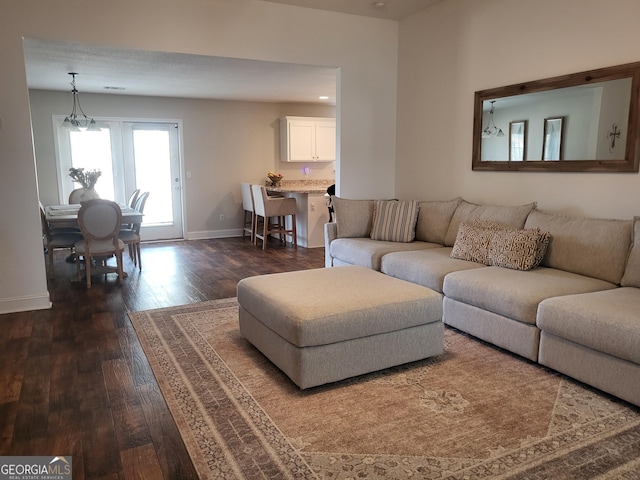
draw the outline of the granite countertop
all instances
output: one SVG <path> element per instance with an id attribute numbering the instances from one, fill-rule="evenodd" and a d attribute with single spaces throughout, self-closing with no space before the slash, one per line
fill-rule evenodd
<path id="1" fill-rule="evenodd" d="M 318 194 L 325 194 L 329 186 L 334 184 L 335 180 L 282 180 L 277 188 L 269 185 L 266 185 L 267 190 L 272 192 L 295 193 Z"/>

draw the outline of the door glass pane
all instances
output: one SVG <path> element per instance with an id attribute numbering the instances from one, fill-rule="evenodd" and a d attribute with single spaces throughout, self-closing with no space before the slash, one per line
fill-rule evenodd
<path id="1" fill-rule="evenodd" d="M 99 169 L 102 173 L 96 184 L 95 189 L 100 197 L 106 199 L 115 200 L 113 175 L 111 143 L 111 134 L 110 129 L 102 127 L 100 131 L 91 131 L 81 130 L 77 132 L 71 131 L 69 133 L 71 156 L 71 165 L 75 168 L 83 168 L 87 170 Z M 80 184 L 74 184 L 74 188 L 80 188 Z"/>
<path id="2" fill-rule="evenodd" d="M 169 132 L 165 130 L 133 129 L 134 156 L 136 185 L 142 192 L 147 190 L 150 194 L 145 206 L 144 215 L 144 225 L 173 223 L 172 192 L 172 183 L 170 163 L 170 155 Z"/>

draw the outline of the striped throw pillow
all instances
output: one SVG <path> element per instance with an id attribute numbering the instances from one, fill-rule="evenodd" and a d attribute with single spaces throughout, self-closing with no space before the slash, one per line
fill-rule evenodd
<path id="1" fill-rule="evenodd" d="M 412 242 L 415 237 L 415 230 L 418 214 L 418 208 L 417 201 L 383 201 L 379 200 L 375 202 L 371 233 L 370 237 L 374 240 L 390 241 L 395 242 Z"/>

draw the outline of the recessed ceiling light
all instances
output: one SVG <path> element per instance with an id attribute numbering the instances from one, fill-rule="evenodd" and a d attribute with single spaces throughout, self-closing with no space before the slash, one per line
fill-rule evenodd
<path id="1" fill-rule="evenodd" d="M 372 3 L 375 8 L 384 8 L 386 5 L 387 4 L 383 1 L 377 1 Z"/>
<path id="2" fill-rule="evenodd" d="M 327 100 L 330 98 L 327 96 L 319 96 L 318 98 L 321 100 Z"/>

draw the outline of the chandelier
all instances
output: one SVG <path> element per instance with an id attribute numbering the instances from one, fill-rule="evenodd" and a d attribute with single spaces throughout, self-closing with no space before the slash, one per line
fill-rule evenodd
<path id="1" fill-rule="evenodd" d="M 84 112 L 80 104 L 79 93 L 76 87 L 75 78 L 78 73 L 74 72 L 68 72 L 72 77 L 71 84 L 72 88 L 71 92 L 73 96 L 73 104 L 71 113 L 64 120 L 62 126 L 71 131 L 80 131 L 80 127 L 87 128 L 87 131 L 100 131 L 100 129 L 93 118 L 88 117 Z"/>
<path id="2" fill-rule="evenodd" d="M 504 134 L 501 128 L 496 127 L 494 120 L 494 113 L 495 107 L 494 105 L 495 101 L 491 101 L 491 107 L 489 111 L 489 118 L 486 126 L 482 132 L 482 138 L 488 138 L 493 136 L 498 137 L 504 137 Z"/>

